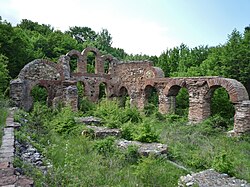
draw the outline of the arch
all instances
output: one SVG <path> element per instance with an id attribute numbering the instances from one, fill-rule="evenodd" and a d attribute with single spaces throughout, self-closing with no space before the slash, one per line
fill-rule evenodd
<path id="1" fill-rule="evenodd" d="M 125 86 L 121 86 L 123 87 L 120 87 L 118 94 L 119 98 L 119 102 L 121 107 L 125 107 L 126 105 L 126 101 L 128 96 L 129 96 L 127 88 Z"/>
<path id="2" fill-rule="evenodd" d="M 166 86 L 163 91 L 163 94 L 167 96 L 176 96 L 181 88 L 184 87 L 186 87 L 186 83 L 185 80 L 176 78 L 177 79 L 172 79 Z"/>
<path id="3" fill-rule="evenodd" d="M 107 83 L 103 82 L 100 82 L 99 84 L 98 99 L 101 99 L 108 96 L 108 92 L 107 89 L 108 91 L 107 87 Z"/>
<path id="4" fill-rule="evenodd" d="M 30 95 L 32 98 L 32 106 L 34 102 L 34 101 L 38 101 L 44 103 L 42 104 L 46 104 L 49 105 L 48 100 L 49 102 L 49 92 L 47 87 L 43 85 L 38 83 L 39 84 L 34 85 L 30 90 Z"/>
<path id="5" fill-rule="evenodd" d="M 111 61 L 112 63 L 113 57 L 110 55 L 103 55 L 102 57 L 101 55 L 102 63 L 99 65 L 104 67 L 100 67 L 100 71 L 103 71 L 98 73 L 101 73 L 110 74 L 110 70 L 109 72 L 110 66 Z"/>
<path id="6" fill-rule="evenodd" d="M 74 57 L 78 58 L 77 59 L 77 73 L 84 73 L 86 69 L 85 70 L 86 66 L 85 68 L 86 65 L 84 63 L 83 57 L 79 51 L 75 50 L 72 50 L 70 51 L 65 55 L 71 58 Z"/>
<path id="7" fill-rule="evenodd" d="M 245 100 L 249 100 L 249 97 L 246 89 L 243 85 L 243 84 L 234 79 L 224 78 L 215 78 L 213 79 L 209 79 L 207 82 L 209 86 L 209 90 L 207 94 L 209 96 L 211 95 L 216 88 L 220 87 L 224 87 L 227 91 L 229 95 L 231 103 L 237 103 L 241 102 Z"/>
<path id="8" fill-rule="evenodd" d="M 59 71 L 60 68 L 59 68 L 58 64 L 42 59 L 37 59 L 25 65 L 23 69 L 20 72 L 18 76 L 19 79 L 24 80 L 61 80 L 62 76 L 63 78 L 62 72 Z"/>
<path id="9" fill-rule="evenodd" d="M 85 69 L 84 73 L 87 73 L 87 56 L 89 52 L 93 52 L 95 56 L 95 74 L 101 73 L 102 72 L 101 68 L 102 70 L 101 56 L 99 50 L 95 48 L 91 47 L 87 47 L 87 48 L 83 50 L 81 54 L 83 57 L 83 63 L 85 67 L 83 68 Z"/>

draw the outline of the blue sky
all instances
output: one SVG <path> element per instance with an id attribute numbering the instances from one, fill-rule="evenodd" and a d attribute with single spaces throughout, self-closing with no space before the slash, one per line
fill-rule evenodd
<path id="1" fill-rule="evenodd" d="M 55 29 L 66 30 L 71 26 L 86 26 L 91 28 L 97 32 L 104 28 L 108 29 L 113 38 L 113 46 L 122 48 L 128 53 L 138 54 L 159 55 L 168 48 L 178 46 L 183 43 L 191 47 L 202 45 L 214 46 L 225 43 L 227 39 L 227 35 L 231 33 L 234 28 L 243 33 L 245 27 L 250 25 L 250 0 L 66 0 L 0 0 L 0 16 L 13 24 L 19 23 L 21 19 L 29 19 L 41 23 L 52 25 Z"/>

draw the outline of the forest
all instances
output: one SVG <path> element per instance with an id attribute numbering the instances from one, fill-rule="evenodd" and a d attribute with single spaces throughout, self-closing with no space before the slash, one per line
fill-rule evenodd
<path id="1" fill-rule="evenodd" d="M 176 186 L 179 177 L 188 173 L 213 168 L 217 171 L 226 173 L 233 176 L 250 181 L 250 160 L 249 156 L 250 142 L 248 135 L 237 138 L 230 138 L 226 135 L 227 131 L 233 128 L 233 122 L 234 108 L 225 89 L 217 89 L 214 93 L 212 99 L 212 116 L 196 126 L 187 125 L 188 105 L 188 94 L 186 89 L 181 89 L 176 99 L 177 108 L 175 114 L 162 115 L 157 110 L 156 104 L 157 100 L 153 96 L 149 99 L 149 103 L 141 114 L 137 109 L 129 107 L 129 102 L 125 101 L 125 106 L 121 108 L 116 100 L 111 101 L 102 97 L 98 103 L 92 103 L 85 98 L 79 86 L 79 112 L 73 112 L 70 108 L 61 106 L 55 110 L 46 106 L 46 91 L 39 88 L 32 93 L 36 102 L 30 113 L 19 109 L 14 118 L 23 125 L 16 133 L 16 137 L 19 142 L 31 144 L 43 154 L 46 162 L 52 166 L 45 175 L 35 167 L 24 162 L 19 158 L 15 158 L 14 165 L 23 168 L 24 173 L 35 179 L 37 186 Z M 112 47 L 112 36 L 106 28 L 97 32 L 86 26 L 75 26 L 64 32 L 54 29 L 52 25 L 38 23 L 25 19 L 15 26 L 0 17 L 0 138 L 2 134 L 2 130 L 7 114 L 7 107 L 11 106 L 9 99 L 9 82 L 17 77 L 21 69 L 28 63 L 35 59 L 47 59 L 56 63 L 60 55 L 64 54 L 73 49 L 81 51 L 87 47 L 95 47 L 103 54 L 110 54 L 121 61 L 138 60 L 151 60 L 154 66 L 159 67 L 164 71 L 166 77 L 219 76 L 238 80 L 245 86 L 250 96 L 250 25 L 245 27 L 244 31 L 239 31 L 235 29 L 228 35 L 226 43 L 215 46 L 203 45 L 191 48 L 184 44 L 171 48 L 165 48 L 159 56 L 150 56 L 146 54 L 127 54 L 124 49 Z M 111 137 L 99 140 L 81 136 L 81 132 L 86 128 L 74 121 L 74 117 L 95 116 L 100 118 L 104 121 L 103 125 L 112 128 L 120 128 L 122 132 L 122 138 L 146 142 L 158 142 L 165 143 L 169 146 L 168 159 L 183 166 L 188 169 L 182 170 L 167 162 L 163 158 L 141 157 L 136 153 L 136 147 L 132 147 L 123 153 L 115 147 L 115 140 Z M 93 57 L 90 53 L 88 68 L 94 69 Z M 72 68 L 76 68 L 74 64 L 71 64 Z"/>

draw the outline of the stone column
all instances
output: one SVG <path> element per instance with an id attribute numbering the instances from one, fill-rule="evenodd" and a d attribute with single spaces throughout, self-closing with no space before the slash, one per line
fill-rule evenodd
<path id="1" fill-rule="evenodd" d="M 20 107 L 22 108 L 23 106 L 22 102 L 24 97 L 24 82 L 20 79 L 15 79 L 10 82 L 10 97 L 13 102 L 15 106 Z"/>
<path id="2" fill-rule="evenodd" d="M 205 85 L 200 86 L 202 85 L 196 84 L 198 85 L 189 85 L 189 114 L 188 116 L 189 122 L 193 123 L 197 123 L 201 122 L 210 116 L 211 112 L 210 107 L 210 98 L 206 98 L 206 94 L 207 90 L 205 86 Z"/>
<path id="3" fill-rule="evenodd" d="M 72 86 L 69 86 L 65 88 L 64 89 L 64 101 L 65 105 L 71 106 L 71 107 L 73 111 L 77 111 L 78 109 L 78 94 L 77 87 L 74 85 L 70 85 Z"/>
<path id="4" fill-rule="evenodd" d="M 60 64 L 61 62 L 63 73 L 64 79 L 66 80 L 70 80 L 70 67 L 69 63 L 70 59 L 68 56 L 64 55 L 62 55 L 61 57 L 60 55 L 59 62 Z"/>
<path id="5" fill-rule="evenodd" d="M 175 96 L 168 96 L 168 97 L 164 95 L 160 94 L 162 95 L 159 95 L 159 111 L 161 114 L 165 114 L 174 113 L 175 109 Z"/>
<path id="6" fill-rule="evenodd" d="M 206 99 L 202 98 L 196 98 L 191 96 L 191 98 L 189 95 L 189 114 L 188 116 L 189 122 L 193 123 L 197 123 L 201 122 L 210 116 L 211 113 L 210 108 L 210 104 Z"/>
<path id="7" fill-rule="evenodd" d="M 243 101 L 234 105 L 235 107 L 234 126 L 234 128 L 232 133 L 235 135 L 239 135 L 248 132 L 250 132 L 250 100 L 245 100 L 247 101 Z"/>

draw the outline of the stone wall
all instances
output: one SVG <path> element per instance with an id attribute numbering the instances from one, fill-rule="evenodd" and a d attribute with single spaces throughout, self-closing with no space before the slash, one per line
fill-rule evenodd
<path id="1" fill-rule="evenodd" d="M 175 98 L 181 88 L 187 88 L 189 96 L 189 114 L 188 116 L 190 123 L 198 123 L 210 116 L 210 108 L 211 98 L 215 89 L 222 87 L 226 89 L 230 97 L 231 102 L 235 105 L 236 111 L 235 115 L 234 134 L 241 134 L 249 131 L 249 112 L 250 108 L 248 95 L 244 86 L 236 80 L 219 77 L 193 77 L 165 78 L 164 73 L 160 68 L 154 67 L 150 61 L 139 61 L 121 62 L 109 55 L 105 55 L 101 56 L 100 52 L 95 48 L 87 48 L 80 52 L 76 50 L 72 50 L 65 55 L 60 56 L 57 64 L 46 60 L 35 60 L 27 64 L 21 71 L 17 79 L 12 81 L 10 87 L 10 95 L 14 104 L 27 110 L 31 110 L 33 103 L 33 99 L 30 94 L 32 88 L 36 85 L 40 85 L 46 88 L 48 92 L 48 105 L 56 106 L 59 102 L 70 106 L 76 111 L 78 107 L 78 91 L 76 86 L 79 81 L 84 86 L 84 94 L 90 101 L 97 102 L 99 98 L 99 86 L 103 83 L 106 88 L 106 95 L 108 98 L 115 97 L 120 97 L 126 95 L 130 96 L 130 102 L 131 106 L 135 106 L 142 110 L 147 103 L 150 88 L 155 89 L 159 97 L 158 103 L 160 112 L 164 114 L 170 113 L 175 111 Z M 87 72 L 87 56 L 91 51 L 95 56 L 95 73 L 91 73 Z M 70 68 L 71 58 L 77 57 L 77 71 L 73 73 Z M 105 73 L 104 66 L 105 63 L 109 63 L 109 70 Z"/>

